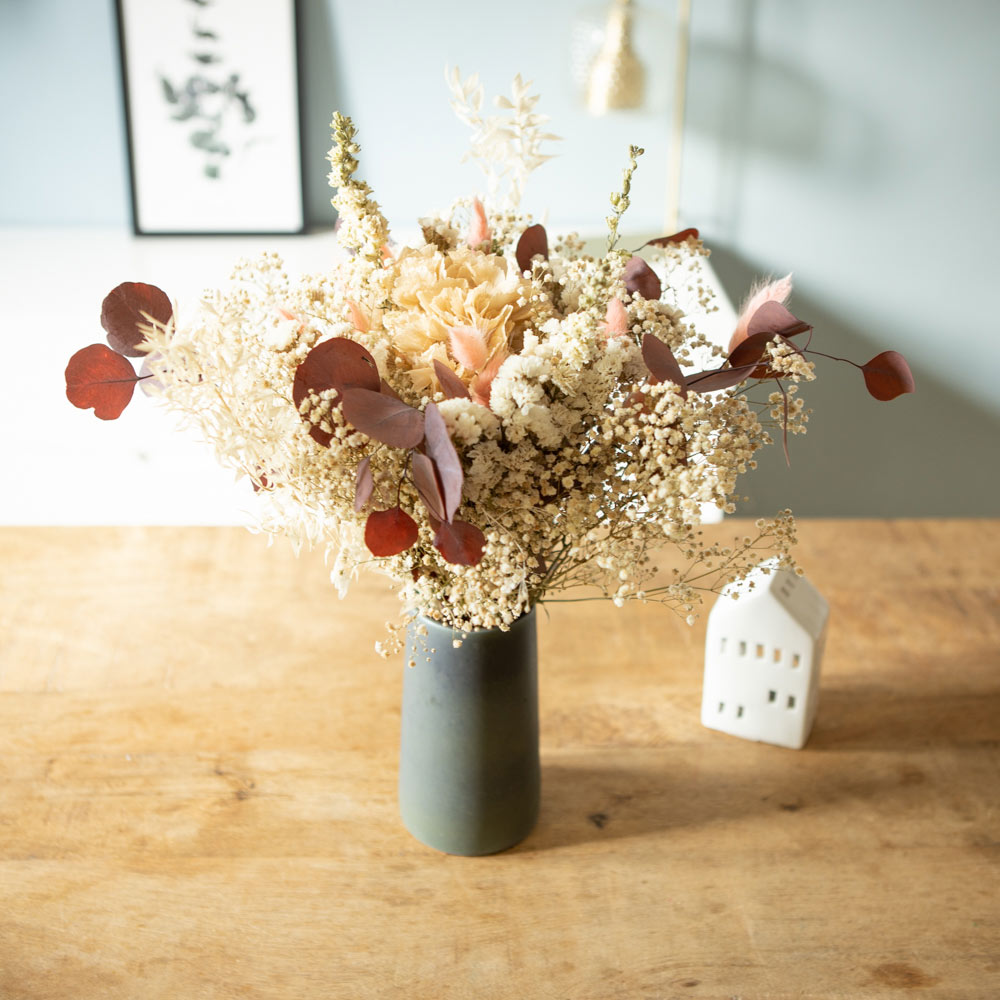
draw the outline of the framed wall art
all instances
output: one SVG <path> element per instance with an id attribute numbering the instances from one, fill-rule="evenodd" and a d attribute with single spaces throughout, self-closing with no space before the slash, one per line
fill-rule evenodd
<path id="1" fill-rule="evenodd" d="M 272 234 L 301 232 L 304 227 L 302 166 L 295 0 L 117 0 L 118 21 L 130 164 L 134 231 L 141 234 Z"/>

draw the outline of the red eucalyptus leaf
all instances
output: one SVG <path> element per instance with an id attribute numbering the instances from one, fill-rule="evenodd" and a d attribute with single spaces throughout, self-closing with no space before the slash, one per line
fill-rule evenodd
<path id="1" fill-rule="evenodd" d="M 896 351 L 884 351 L 861 366 L 868 392 L 876 399 L 882 401 L 889 401 L 902 394 L 915 392 L 915 383 L 911 371 L 904 357 Z"/>
<path id="2" fill-rule="evenodd" d="M 698 392 L 707 392 L 720 390 L 732 387 L 748 379 L 757 366 L 755 361 L 753 364 L 744 365 L 737 368 L 724 368 L 692 374 L 686 378 L 687 389 Z"/>
<path id="3" fill-rule="evenodd" d="M 172 306 L 166 294 L 157 286 L 135 282 L 126 282 L 117 286 L 103 300 L 101 314 L 101 324 L 107 334 L 107 339 L 112 348 L 119 354 L 131 357 L 142 357 L 145 353 L 136 347 L 145 341 L 145 336 L 139 329 L 139 324 L 148 325 L 151 319 L 164 327 L 172 318 Z"/>
<path id="4" fill-rule="evenodd" d="M 413 480 L 419 494 L 425 505 L 430 513 L 435 524 L 448 519 L 445 513 L 445 504 L 433 461 L 426 455 L 414 451 L 411 464 Z"/>
<path id="5" fill-rule="evenodd" d="M 471 399 L 469 390 L 459 377 L 446 365 L 435 359 L 433 363 L 434 370 L 442 391 L 447 399 L 460 398 Z"/>
<path id="6" fill-rule="evenodd" d="M 346 388 L 360 387 L 378 392 L 382 387 L 376 364 L 370 353 L 361 345 L 347 338 L 335 338 L 319 344 L 310 351 L 296 370 L 292 390 L 293 401 L 298 408 L 310 392 L 318 393 L 334 388 L 341 395 Z M 325 448 L 329 444 L 333 436 L 312 424 L 309 431 L 310 436 Z"/>
<path id="7" fill-rule="evenodd" d="M 791 337 L 813 329 L 812 325 L 798 319 L 782 304 L 772 300 L 766 302 L 757 309 L 750 318 L 747 328 L 748 338 L 760 333 L 769 333 L 772 338 L 776 335 Z"/>
<path id="8" fill-rule="evenodd" d="M 540 224 L 535 224 L 527 228 L 521 236 L 516 247 L 515 256 L 519 269 L 523 272 L 531 270 L 533 257 L 539 255 L 548 260 L 549 255 L 546 229 Z"/>
<path id="9" fill-rule="evenodd" d="M 784 339 L 782 336 L 764 332 L 751 335 L 738 344 L 729 357 L 730 364 L 735 368 L 743 368 L 747 366 L 754 366 L 747 377 L 761 379 L 774 377 L 781 378 L 780 374 L 772 369 L 766 364 L 759 363 L 764 356 L 767 344 L 777 339 Z M 804 353 L 791 340 L 784 340 L 792 349 L 801 354 Z"/>
<path id="10" fill-rule="evenodd" d="M 382 394 L 386 395 L 398 400 L 401 400 L 401 398 L 394 388 L 384 379 L 380 379 L 380 390 Z"/>
<path id="11" fill-rule="evenodd" d="M 669 346 L 651 334 L 645 334 L 642 340 L 641 349 L 644 362 L 657 382 L 669 381 L 679 386 L 683 397 L 687 398 L 687 389 L 686 380 Z"/>
<path id="12" fill-rule="evenodd" d="M 360 512 L 372 496 L 374 489 L 374 479 L 370 465 L 370 457 L 366 456 L 360 461 L 356 475 L 356 490 L 354 504 L 354 511 Z"/>
<path id="13" fill-rule="evenodd" d="M 387 557 L 397 555 L 411 547 L 417 540 L 419 529 L 413 518 L 397 506 L 386 510 L 372 512 L 366 521 L 365 532 L 365 543 L 371 553 L 378 557 Z"/>
<path id="14" fill-rule="evenodd" d="M 358 430 L 377 441 L 398 448 L 412 448 L 420 443 L 424 435 L 424 418 L 421 412 L 397 399 L 366 388 L 347 388 L 342 391 L 342 408 L 345 419 Z"/>
<path id="15" fill-rule="evenodd" d="M 464 476 L 460 460 L 449 434 L 444 420 L 435 404 L 429 402 L 424 411 L 424 430 L 427 454 L 433 462 L 439 478 L 444 501 L 445 520 L 451 521 L 461 502 Z"/>
<path id="16" fill-rule="evenodd" d="M 318 426 L 310 423 L 308 430 L 308 434 L 322 447 L 328 447 L 332 440 L 333 435 L 325 431 Z"/>
<path id="17" fill-rule="evenodd" d="M 764 357 L 767 344 L 778 338 L 786 339 L 811 330 L 813 326 L 798 319 L 781 304 L 772 300 L 764 303 L 752 314 L 747 326 L 747 336 L 732 351 L 729 356 L 730 365 L 737 368 L 752 363 L 756 364 Z M 765 365 L 760 365 L 751 372 L 751 377 L 760 379 L 777 375 Z M 802 351 L 788 339 L 788 344 L 797 351 Z"/>
<path id="18" fill-rule="evenodd" d="M 475 565 L 481 560 L 486 541 L 482 531 L 476 526 L 461 520 L 456 520 L 450 523 L 443 522 L 438 525 L 434 541 L 434 545 L 447 561 L 454 564 L 471 566 Z"/>
<path id="19" fill-rule="evenodd" d="M 699 239 L 699 230 L 696 228 L 688 228 L 676 233 L 650 240 L 646 245 L 662 248 L 669 246 L 683 243 L 690 239 Z"/>
<path id="20" fill-rule="evenodd" d="M 734 367 L 742 367 L 748 365 L 757 365 L 764 356 L 767 345 L 776 339 L 776 335 L 769 332 L 761 332 L 748 337 L 739 343 L 729 355 L 729 362 Z"/>
<path id="21" fill-rule="evenodd" d="M 298 407 L 310 391 L 318 393 L 331 389 L 341 392 L 349 388 L 363 388 L 378 392 L 381 387 L 381 381 L 374 358 L 361 344 L 347 338 L 334 338 L 319 344 L 310 351 L 297 369 L 293 383 L 293 400 Z"/>
<path id="22" fill-rule="evenodd" d="M 66 395 L 71 403 L 81 409 L 93 408 L 96 416 L 104 421 L 118 418 L 132 398 L 137 377 L 132 364 L 119 354 L 102 344 L 93 344 L 78 351 L 71 357 L 65 371 Z"/>
<path id="23" fill-rule="evenodd" d="M 633 256 L 626 265 L 623 276 L 627 290 L 634 295 L 637 294 L 648 300 L 656 300 L 660 298 L 662 290 L 662 286 L 659 278 L 648 264 L 641 257 Z"/>

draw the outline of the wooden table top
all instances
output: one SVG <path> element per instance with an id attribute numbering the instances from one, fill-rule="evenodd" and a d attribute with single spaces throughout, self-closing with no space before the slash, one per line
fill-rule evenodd
<path id="1" fill-rule="evenodd" d="M 670 1000 L 680 998 L 1000 997 L 1000 521 L 803 521 L 798 558 L 832 604 L 818 720 L 803 752 L 753 744 L 700 727 L 703 622 L 691 629 L 660 607 L 560 604 L 540 621 L 543 806 L 538 828 L 520 847 L 476 860 L 439 855 L 411 839 L 397 819 L 395 793 L 402 659 L 382 661 L 371 648 L 396 606 L 384 579 L 364 577 L 344 603 L 337 599 L 320 561 L 231 528 L 0 528 L 0 999 L 11 1000 L 403 998 L 437 1000 Z M 732 521 L 712 533 L 743 533 Z"/>

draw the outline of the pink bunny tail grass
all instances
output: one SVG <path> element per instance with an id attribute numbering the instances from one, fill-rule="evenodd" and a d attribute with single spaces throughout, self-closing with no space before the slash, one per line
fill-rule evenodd
<path id="1" fill-rule="evenodd" d="M 474 198 L 472 206 L 473 214 L 467 238 L 468 247 L 476 248 L 491 238 L 491 232 L 488 224 L 484 207 L 480 199 Z"/>
<path id="2" fill-rule="evenodd" d="M 753 287 L 742 308 L 736 328 L 730 341 L 728 349 L 730 353 L 748 336 L 747 332 L 750 319 L 759 308 L 767 302 L 773 301 L 783 305 L 792 292 L 792 275 L 790 273 L 783 278 L 766 283 L 759 283 Z"/>
<path id="3" fill-rule="evenodd" d="M 486 341 L 482 332 L 471 326 L 461 325 L 450 328 L 449 344 L 451 356 L 467 370 L 477 372 L 485 366 L 488 356 L 488 351 Z"/>
<path id="4" fill-rule="evenodd" d="M 626 336 L 628 331 L 628 319 L 625 307 L 621 300 L 613 297 L 608 303 L 604 325 L 604 330 L 607 340 Z"/>
<path id="5" fill-rule="evenodd" d="M 357 331 L 364 333 L 369 331 L 370 325 L 368 318 L 364 315 L 356 302 L 351 299 L 347 299 L 347 304 L 349 312 L 351 316 L 351 321 Z"/>
<path id="6" fill-rule="evenodd" d="M 509 355 L 501 351 L 494 356 L 480 373 L 474 378 L 470 387 L 473 400 L 489 408 L 490 404 L 492 384 L 502 365 Z"/>

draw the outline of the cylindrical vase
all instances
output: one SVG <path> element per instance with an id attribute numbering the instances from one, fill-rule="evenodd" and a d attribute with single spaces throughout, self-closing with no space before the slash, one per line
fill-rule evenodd
<path id="1" fill-rule="evenodd" d="M 505 631 L 496 628 L 459 632 L 420 615 L 408 625 L 403 687 L 399 779 L 399 808 L 405 827 L 421 842 L 444 853 L 469 856 L 492 854 L 515 845 L 531 832 L 539 815 L 540 789 L 536 619 L 534 608 Z"/>

